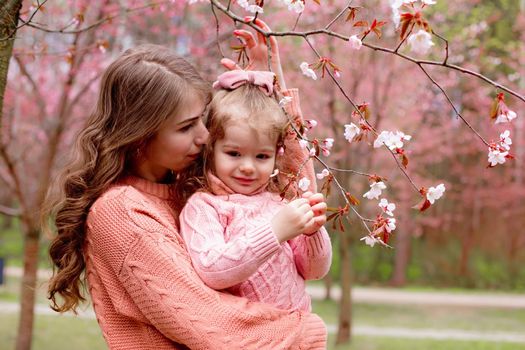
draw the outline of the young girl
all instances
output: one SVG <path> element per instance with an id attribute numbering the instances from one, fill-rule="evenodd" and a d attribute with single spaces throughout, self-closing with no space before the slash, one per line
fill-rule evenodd
<path id="1" fill-rule="evenodd" d="M 96 316 L 109 349 L 137 350 L 188 349 L 323 349 L 326 345 L 326 328 L 318 316 L 304 312 L 286 312 L 270 306 L 212 290 L 202 282 L 193 267 L 179 232 L 173 209 L 180 198 L 171 195 L 170 186 L 176 179 L 176 175 L 196 160 L 209 135 L 201 119 L 210 96 L 210 87 L 190 64 L 166 48 L 153 45 L 144 45 L 125 52 L 110 65 L 103 75 L 97 105 L 78 138 L 73 161 L 63 170 L 58 182 L 60 191 L 53 197 L 48 197 L 48 206 L 43 215 L 49 230 L 57 233 L 50 247 L 50 255 L 55 266 L 54 275 L 49 284 L 49 295 L 54 310 L 62 312 L 73 310 L 84 300 L 83 290 L 86 280 Z"/>
<path id="2" fill-rule="evenodd" d="M 203 175 L 204 189 L 191 196 L 180 214 L 180 229 L 195 268 L 202 280 L 213 289 L 226 290 L 232 294 L 271 304 L 283 309 L 310 311 L 310 298 L 305 290 L 305 280 L 322 278 L 328 271 L 331 263 L 331 246 L 328 234 L 322 226 L 326 220 L 326 206 L 322 194 L 307 193 L 304 197 L 287 203 L 278 195 L 284 185 L 281 177 L 272 175 L 279 167 L 279 148 L 283 145 L 288 119 L 272 96 L 274 75 L 269 72 L 249 72 L 238 70 L 222 74 L 214 85 L 223 89 L 216 93 L 210 105 L 208 125 L 210 138 L 204 152 L 204 170 Z"/>

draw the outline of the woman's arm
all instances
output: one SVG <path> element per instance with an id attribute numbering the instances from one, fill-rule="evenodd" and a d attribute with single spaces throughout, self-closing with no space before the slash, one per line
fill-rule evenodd
<path id="1" fill-rule="evenodd" d="M 193 349 L 324 349 L 326 345 L 326 327 L 316 315 L 279 310 L 263 304 L 249 302 L 245 299 L 217 292 L 205 286 L 196 273 L 179 237 L 162 224 L 160 216 L 142 203 L 135 202 L 125 207 L 116 198 L 99 204 L 89 223 L 89 240 L 97 259 L 101 259 L 118 277 L 122 284 L 114 288 L 125 290 L 140 312 L 142 323 L 146 320 L 168 338 Z"/>

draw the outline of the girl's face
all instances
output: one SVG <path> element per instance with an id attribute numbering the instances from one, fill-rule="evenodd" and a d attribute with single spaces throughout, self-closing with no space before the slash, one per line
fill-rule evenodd
<path id="1" fill-rule="evenodd" d="M 225 134 L 224 138 L 216 142 L 214 148 L 214 163 L 215 175 L 225 183 L 234 192 L 247 195 L 252 193 L 268 182 L 275 165 L 276 141 L 272 139 L 267 135 L 258 133 L 247 125 L 235 124 L 228 125 L 225 129 Z"/>
<path id="2" fill-rule="evenodd" d="M 203 115 L 205 108 L 205 101 L 195 92 L 189 94 L 189 98 L 177 115 L 167 120 L 157 133 L 144 148 L 140 150 L 140 158 L 137 171 L 138 175 L 151 181 L 159 182 L 162 181 L 170 170 L 177 172 L 185 168 L 198 157 L 208 137 L 208 132 L 203 122 Z"/>

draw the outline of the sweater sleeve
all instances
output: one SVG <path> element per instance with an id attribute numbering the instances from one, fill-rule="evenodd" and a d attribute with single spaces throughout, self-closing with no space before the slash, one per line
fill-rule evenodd
<path id="1" fill-rule="evenodd" d="M 295 263 L 299 272 L 305 280 L 313 280 L 320 279 L 326 275 L 330 269 L 332 256 L 332 248 L 329 236 L 325 228 L 323 227 L 318 231 L 311 235 L 300 235 L 289 242 L 293 250 Z"/>
<path id="2" fill-rule="evenodd" d="M 173 341 L 194 349 L 324 349 L 326 345 L 326 328 L 321 320 L 314 314 L 279 310 L 264 304 L 250 302 L 245 299 L 217 292 L 205 286 L 196 274 L 177 234 L 170 231 L 152 210 L 138 204 L 118 213 L 100 207 L 89 224 L 90 236 L 90 244 L 99 258 L 104 260 L 117 275 L 121 285 L 117 288 L 123 288 L 133 301 L 140 312 L 144 317 L 137 321 L 150 323 L 165 336 Z"/>
<path id="3" fill-rule="evenodd" d="M 309 191 L 317 192 L 317 187 L 313 162 L 310 158 L 307 149 L 302 149 L 295 135 L 285 138 L 285 153 L 280 165 L 282 172 L 295 174 L 301 168 L 298 179 L 305 177 L 310 180 Z M 285 107 L 287 113 L 295 123 L 300 125 L 303 121 L 303 115 L 300 106 L 299 89 L 289 89 L 282 92 L 284 96 L 292 97 L 292 101 Z"/>
<path id="4" fill-rule="evenodd" d="M 220 219 L 219 210 L 220 203 L 215 197 L 202 193 L 197 193 L 189 199 L 180 216 L 180 230 L 197 273 L 208 286 L 214 289 L 225 289 L 245 281 L 266 261 L 281 248 L 269 222 L 252 230 L 248 230 L 244 232 L 237 232 L 229 240 L 225 240 L 225 227 L 227 218 Z"/>

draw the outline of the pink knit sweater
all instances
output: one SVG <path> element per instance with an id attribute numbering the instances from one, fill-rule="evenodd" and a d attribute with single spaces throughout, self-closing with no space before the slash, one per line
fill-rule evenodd
<path id="1" fill-rule="evenodd" d="M 217 178 L 210 176 L 216 183 L 211 183 L 216 195 L 203 192 L 196 193 L 189 199 L 180 216 L 180 231 L 187 245 L 194 266 L 198 274 L 207 285 L 215 289 L 225 289 L 231 294 L 244 297 L 250 300 L 268 303 L 283 309 L 311 311 L 310 298 L 305 289 L 305 280 L 322 278 L 329 271 L 331 260 L 331 246 L 329 236 L 324 228 L 311 236 L 301 235 L 280 245 L 271 227 L 270 222 L 276 213 L 287 203 L 277 195 L 266 191 L 252 195 L 234 194 L 231 190 L 225 191 L 226 185 Z"/>
<path id="2" fill-rule="evenodd" d="M 93 204 L 87 219 L 87 231 L 84 251 L 89 289 L 97 319 L 110 349 L 140 350 L 187 349 L 324 349 L 326 345 L 326 329 L 321 319 L 315 315 L 298 311 L 286 311 L 213 290 L 205 285 L 194 270 L 182 239 L 179 235 L 170 204 L 168 186 L 149 182 L 140 178 L 130 177 L 111 187 Z"/>

